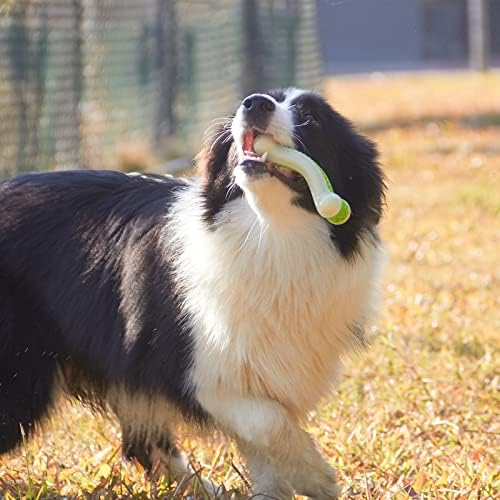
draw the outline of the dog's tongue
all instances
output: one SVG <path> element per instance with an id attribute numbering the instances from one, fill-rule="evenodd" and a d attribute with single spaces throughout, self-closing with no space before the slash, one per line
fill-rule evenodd
<path id="1" fill-rule="evenodd" d="M 246 152 L 253 153 L 254 151 L 253 147 L 254 141 L 254 135 L 252 130 L 248 130 L 244 132 L 243 139 L 243 150 Z"/>

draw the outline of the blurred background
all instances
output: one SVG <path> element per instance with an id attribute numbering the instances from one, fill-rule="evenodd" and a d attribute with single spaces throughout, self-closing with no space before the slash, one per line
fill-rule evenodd
<path id="1" fill-rule="evenodd" d="M 0 19 L 0 175 L 6 176 L 25 171 L 59 168 L 118 168 L 126 170 L 169 170 L 188 165 L 211 121 L 232 111 L 241 98 L 251 92 L 279 86 L 296 86 L 318 89 L 328 76 L 334 75 L 402 70 L 459 69 L 471 65 L 481 70 L 500 61 L 500 29 L 500 1 L 492 0 L 141 0 L 1 0 Z"/>
<path id="2" fill-rule="evenodd" d="M 128 171 L 178 172 L 189 168 L 205 134 L 209 138 L 220 117 L 232 112 L 245 94 L 270 87 L 294 85 L 321 90 L 333 106 L 378 144 L 388 184 L 387 208 L 381 227 L 389 258 L 383 284 L 384 299 L 369 351 L 345 361 L 345 372 L 331 399 L 321 406 L 306 426 L 337 471 L 344 498 L 396 500 L 472 499 L 500 499 L 500 404 L 500 81 L 500 0 L 0 0 L 0 178 L 31 170 L 82 168 L 113 168 Z M 151 483 L 138 467 L 126 466 L 120 459 L 120 434 L 116 422 L 93 415 L 84 407 L 66 405 L 47 431 L 12 455 L 0 457 L 0 498 L 94 498 L 149 497 L 180 498 L 178 489 L 165 479 Z M 177 445 L 188 453 L 194 467 L 235 493 L 231 498 L 248 498 L 245 467 L 232 443 L 216 433 L 207 440 L 182 432 Z"/>

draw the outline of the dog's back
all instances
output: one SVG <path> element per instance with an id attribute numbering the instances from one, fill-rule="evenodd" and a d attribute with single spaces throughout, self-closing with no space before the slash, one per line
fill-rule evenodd
<path id="1" fill-rule="evenodd" d="M 30 434 L 33 424 L 48 411 L 60 374 L 71 371 L 73 360 L 80 367 L 84 365 L 87 379 L 94 372 L 100 385 L 125 374 L 132 380 L 136 377 L 130 361 L 150 338 L 146 331 L 134 338 L 134 328 L 126 328 L 130 338 L 123 339 L 124 323 L 139 315 L 150 318 L 137 323 L 151 325 L 162 314 L 162 321 L 175 321 L 174 315 L 164 308 L 168 298 L 151 296 L 145 302 L 142 290 L 137 290 L 137 304 L 131 293 L 124 301 L 120 291 L 136 273 L 147 272 L 142 280 L 164 280 L 163 285 L 154 290 L 167 290 L 168 266 L 156 264 L 161 257 L 157 245 L 160 229 L 176 190 L 184 188 L 184 182 L 169 177 L 132 175 L 110 172 L 61 172 L 46 174 L 30 174 L 0 183 L 0 411 L 0 453 L 13 448 L 20 442 L 23 433 Z M 71 389 L 78 394 L 78 377 L 73 377 Z M 134 279 L 135 286 L 142 281 Z"/>

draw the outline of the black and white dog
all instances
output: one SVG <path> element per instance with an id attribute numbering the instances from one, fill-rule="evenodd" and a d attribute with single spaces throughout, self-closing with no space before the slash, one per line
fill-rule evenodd
<path id="1" fill-rule="evenodd" d="M 14 449 L 50 411 L 61 391 L 115 412 L 122 426 L 124 454 L 150 468 L 161 460 L 175 477 L 191 473 L 189 466 L 174 445 L 168 428 L 172 410 L 196 425 L 215 425 L 235 438 L 247 462 L 255 493 L 289 499 L 294 492 L 320 499 L 336 498 L 339 493 L 333 469 L 321 456 L 301 424 L 331 388 L 343 353 L 354 345 L 364 344 L 364 329 L 376 303 L 376 284 L 383 253 L 377 230 L 384 200 L 384 181 L 374 144 L 356 132 L 352 125 L 315 93 L 290 89 L 248 96 L 197 157 L 200 180 L 190 181 L 165 176 L 83 171 L 25 175 L 0 183 L 0 453 Z M 269 134 L 280 143 L 306 153 L 325 169 L 338 193 L 349 201 L 353 214 L 346 224 L 334 227 L 316 213 L 309 190 L 301 177 L 258 158 L 252 147 L 255 134 Z"/>

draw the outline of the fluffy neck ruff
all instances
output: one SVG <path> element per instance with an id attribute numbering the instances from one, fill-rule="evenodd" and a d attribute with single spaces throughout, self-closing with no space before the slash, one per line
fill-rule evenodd
<path id="1" fill-rule="evenodd" d="M 331 240 L 328 225 L 318 217 L 296 207 L 293 222 L 286 226 L 286 231 L 276 229 L 272 224 L 267 227 L 245 198 L 232 199 L 219 214 L 215 224 L 208 228 L 202 212 L 202 193 L 194 186 L 180 194 L 172 213 L 173 231 L 169 243 L 176 248 L 176 276 L 182 303 L 193 330 L 194 350 L 192 377 L 198 393 L 230 392 L 245 397 L 275 399 L 299 417 L 303 417 L 328 393 L 338 368 L 340 356 L 359 338 L 355 334 L 366 323 L 375 302 L 374 282 L 378 276 L 382 251 L 375 240 L 367 239 L 354 260 L 347 260 L 340 255 Z"/>

